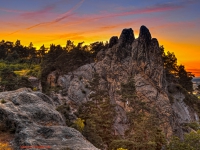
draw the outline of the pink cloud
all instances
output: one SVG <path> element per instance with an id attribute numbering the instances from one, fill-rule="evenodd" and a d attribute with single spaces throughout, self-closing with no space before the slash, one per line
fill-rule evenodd
<path id="1" fill-rule="evenodd" d="M 25 29 L 30 29 L 43 25 L 50 25 L 58 22 L 64 20 L 62 19 L 66 19 L 68 17 L 72 16 L 73 14 L 72 15 L 73 11 L 74 11 L 81 6 L 81 5 L 84 1 L 85 0 L 81 0 L 80 2 L 76 4 L 76 5 L 66 12 L 61 15 L 55 19 L 49 22 L 44 22 L 37 24 L 34 25 L 27 28 Z"/>
<path id="2" fill-rule="evenodd" d="M 34 11 L 24 11 L 12 9 L 2 8 L 0 8 L 0 11 L 8 12 L 13 13 L 20 13 L 20 17 L 21 16 L 27 19 L 40 16 L 41 18 L 41 15 L 46 14 L 55 9 L 58 4 L 67 1 L 65 0 L 60 0 L 55 3 L 49 4 L 42 8 L 38 10 Z"/>
<path id="3" fill-rule="evenodd" d="M 44 15 L 55 9 L 56 5 L 54 4 L 47 6 L 37 11 L 29 12 L 22 13 L 21 16 L 26 19 L 32 18 L 40 16 L 41 18 L 41 15 Z"/>
<path id="4" fill-rule="evenodd" d="M 131 11 L 126 11 L 118 13 L 112 13 L 104 12 L 99 15 L 83 15 L 80 17 L 77 16 L 74 20 L 76 21 L 72 21 L 66 24 L 66 26 L 69 26 L 78 24 L 82 24 L 82 23 L 91 21 L 103 19 L 110 18 L 125 16 L 141 14 L 153 13 L 158 12 L 170 11 L 182 8 L 184 6 L 182 5 L 165 4 L 161 5 L 156 5 L 149 7 L 137 9 L 129 10 Z"/>
<path id="5" fill-rule="evenodd" d="M 79 8 L 84 1 L 85 0 L 82 0 L 73 7 L 69 10 L 58 17 L 56 19 L 52 20 L 53 21 L 39 23 L 32 26 L 26 28 L 26 30 L 29 30 L 39 26 L 48 25 L 50 25 L 61 21 L 67 18 L 68 17 L 72 16 L 73 15 L 73 11 L 74 11 Z M 23 30 L 17 30 L 19 31 L 15 31 L 7 35 L 6 36 L 14 34 Z M 40 13 L 41 12 L 36 12 L 34 13 L 35 15 Z M 46 8 L 48 9 L 52 8 L 50 7 Z"/>

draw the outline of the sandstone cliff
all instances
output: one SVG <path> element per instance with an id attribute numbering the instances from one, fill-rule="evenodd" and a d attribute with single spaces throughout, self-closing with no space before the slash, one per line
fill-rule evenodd
<path id="1" fill-rule="evenodd" d="M 108 91 L 109 93 L 110 103 L 115 104 L 115 110 L 116 114 L 113 126 L 116 134 L 124 135 L 125 131 L 129 128 L 129 124 L 127 120 L 127 113 L 130 109 L 128 100 L 125 104 L 120 100 L 121 98 L 117 91 L 121 88 L 121 83 L 126 83 L 129 77 L 133 76 L 135 81 L 136 92 L 138 100 L 145 103 L 147 107 L 154 109 L 159 119 L 159 125 L 166 137 L 170 137 L 174 133 L 183 138 L 183 124 L 200 120 L 193 108 L 189 107 L 183 102 L 184 94 L 179 90 L 170 95 L 175 101 L 170 103 L 169 96 L 169 84 L 165 78 L 162 56 L 162 53 L 159 47 L 159 44 L 156 38 L 152 38 L 150 32 L 145 26 L 141 26 L 139 36 L 136 40 L 132 29 L 124 29 L 119 38 L 115 36 L 110 39 L 108 48 L 101 50 L 97 55 L 97 60 L 95 63 L 87 64 L 67 74 L 63 75 L 54 76 L 55 72 L 50 74 L 48 78 L 52 78 L 49 83 L 51 85 L 58 85 L 62 87 L 62 91 L 57 95 L 58 99 L 62 99 L 68 103 L 72 102 L 80 106 L 84 103 L 91 100 L 90 96 L 93 91 L 87 87 L 90 81 L 94 78 L 94 74 L 99 74 L 100 78 L 100 88 Z"/>
<path id="2" fill-rule="evenodd" d="M 81 133 L 74 129 L 66 126 L 65 122 L 60 114 L 55 109 L 55 105 L 53 100 L 47 96 L 40 92 L 33 92 L 28 89 L 20 89 L 15 91 L 5 92 L 0 93 L 0 99 L 4 101 L 3 103 L 0 103 L 0 136 L 3 135 L 1 131 L 10 133 L 12 138 L 8 141 L 8 139 L 4 139 L 4 140 L 10 142 L 12 146 L 15 150 L 19 150 L 25 148 L 32 149 L 36 149 L 40 146 L 40 149 L 50 149 L 54 150 L 69 149 L 76 150 L 85 149 L 98 150 L 94 146 L 87 141 L 81 134 Z"/>

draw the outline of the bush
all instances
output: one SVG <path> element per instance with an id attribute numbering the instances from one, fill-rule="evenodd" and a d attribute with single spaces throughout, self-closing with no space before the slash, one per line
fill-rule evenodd
<path id="1" fill-rule="evenodd" d="M 85 125 L 84 122 L 86 121 L 80 118 L 77 118 L 72 126 L 74 128 L 81 132 L 83 131 Z"/>
<path id="2" fill-rule="evenodd" d="M 187 123 L 186 125 L 191 128 L 195 130 L 196 131 L 200 129 L 200 125 L 196 122 L 190 122 L 192 123 Z"/>
<path id="3" fill-rule="evenodd" d="M 127 150 L 129 149 L 119 148 L 116 150 Z"/>
<path id="4" fill-rule="evenodd" d="M 2 104 L 6 103 L 6 102 L 3 98 L 1 101 Z"/>
<path id="5" fill-rule="evenodd" d="M 119 147 L 124 149 L 121 150 L 125 149 L 132 150 L 135 144 L 134 143 L 134 142 L 126 140 L 113 140 L 110 145 L 109 148 L 109 150 L 118 150 L 119 148 Z"/>
<path id="6" fill-rule="evenodd" d="M 33 91 L 38 91 L 37 87 L 35 87 L 34 86 Z"/>
<path id="7" fill-rule="evenodd" d="M 170 142 L 167 146 L 167 150 L 199 150 L 200 146 L 200 130 L 196 131 L 198 132 L 193 132 L 193 131 L 189 133 L 184 135 L 184 141 L 182 141 L 177 137 L 173 137 Z"/>

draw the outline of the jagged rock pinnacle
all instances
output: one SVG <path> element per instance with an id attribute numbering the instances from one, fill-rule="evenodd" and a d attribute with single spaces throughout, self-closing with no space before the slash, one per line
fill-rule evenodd
<path id="1" fill-rule="evenodd" d="M 146 26 L 142 25 L 140 28 L 139 39 L 139 41 L 144 42 L 149 44 L 151 40 L 151 35 L 148 28 Z"/>
<path id="2" fill-rule="evenodd" d="M 126 44 L 124 43 L 128 44 L 132 44 L 132 43 L 134 40 L 135 39 L 132 28 L 128 28 L 130 29 L 123 29 L 123 30 L 120 36 L 119 41 L 120 44 Z"/>
<path id="3" fill-rule="evenodd" d="M 113 45 L 117 44 L 118 40 L 118 37 L 116 36 L 114 36 L 110 38 L 109 45 L 109 47 L 110 49 Z"/>

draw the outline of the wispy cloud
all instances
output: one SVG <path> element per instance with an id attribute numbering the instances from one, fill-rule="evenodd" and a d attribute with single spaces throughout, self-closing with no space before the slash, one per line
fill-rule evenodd
<path id="1" fill-rule="evenodd" d="M 72 33 L 60 34 L 48 36 L 46 36 L 46 38 L 42 40 L 34 41 L 36 43 L 50 42 L 58 40 L 65 38 L 72 40 L 83 39 L 84 41 L 85 37 L 82 35 L 86 32 L 70 32 Z"/>
<path id="2" fill-rule="evenodd" d="M 16 31 L 8 34 L 4 37 L 12 35 L 21 31 L 22 30 L 18 30 Z"/>
<path id="3" fill-rule="evenodd" d="M 55 4 L 51 4 L 51 5 L 46 6 L 43 8 L 39 10 L 31 12 L 25 12 L 21 14 L 22 17 L 26 19 L 34 18 L 40 16 L 40 17 L 43 16 L 43 15 L 48 13 L 56 8 L 56 5 Z"/>
<path id="4" fill-rule="evenodd" d="M 46 25 L 44 26 L 49 25 L 50 25 L 61 21 L 73 15 L 73 11 L 74 11 L 80 7 L 84 1 L 85 0 L 81 0 L 80 2 L 76 4 L 76 5 L 66 12 L 60 15 L 60 16 L 53 20 L 48 22 L 42 22 L 26 28 L 26 30 L 28 30 L 32 29 L 36 27 Z M 8 36 L 16 33 L 21 31 L 23 30 L 20 30 L 13 32 L 5 36 Z M 38 14 L 42 12 L 36 12 L 33 14 Z M 48 10 L 52 8 L 53 7 L 49 7 L 45 9 L 49 9 Z"/>
<path id="5" fill-rule="evenodd" d="M 34 18 L 38 18 L 38 17 L 42 18 L 44 14 L 45 15 L 49 15 L 49 12 L 51 12 L 58 6 L 56 5 L 62 4 L 68 1 L 69 0 L 61 0 L 57 1 L 53 3 L 51 3 L 47 5 L 36 11 L 22 13 L 21 16 L 25 18 L 25 19 Z"/>
<path id="6" fill-rule="evenodd" d="M 60 16 L 53 20 L 49 22 L 44 22 L 36 24 L 25 29 L 29 29 L 27 30 L 43 25 L 50 25 L 56 23 L 65 19 L 68 17 L 73 15 L 73 11 L 74 11 L 81 6 L 81 5 L 84 1 L 85 0 L 81 0 L 80 2 L 76 4 L 76 5 L 66 12 L 64 13 Z"/>
<path id="7" fill-rule="evenodd" d="M 169 11 L 180 9 L 184 7 L 185 5 L 185 3 L 164 3 L 160 4 L 156 4 L 148 7 L 143 8 L 133 9 L 128 11 L 124 11 L 117 13 L 112 13 L 106 12 L 96 15 L 83 15 L 80 17 L 76 17 L 79 18 L 72 22 L 65 24 L 68 26 L 79 24 L 81 24 L 85 22 L 93 21 L 102 19 L 118 17 L 128 16 L 133 15 L 144 14 L 160 12 Z"/>
<path id="8" fill-rule="evenodd" d="M 58 4 L 62 3 L 67 0 L 59 0 L 59 1 L 49 4 L 47 4 L 47 5 L 43 7 L 38 10 L 32 11 L 26 11 L 11 9 L 4 8 L 0 8 L 0 12 L 1 11 L 12 13 L 19 13 L 20 15 L 21 16 L 26 19 L 34 18 L 35 17 L 39 17 L 37 16 L 41 17 L 41 16 L 50 12 L 56 8 Z"/>

